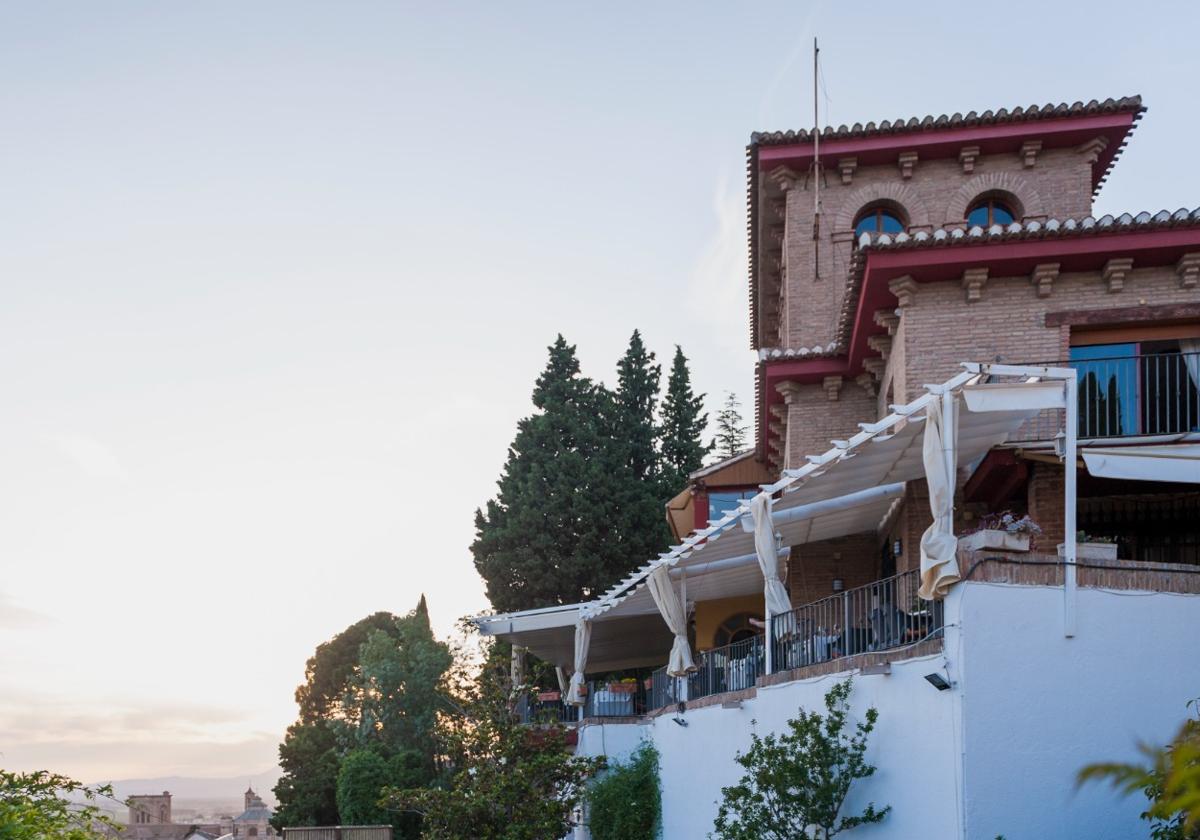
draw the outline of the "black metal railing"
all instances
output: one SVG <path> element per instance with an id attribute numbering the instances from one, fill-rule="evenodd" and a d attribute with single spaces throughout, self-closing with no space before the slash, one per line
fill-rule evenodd
<path id="1" fill-rule="evenodd" d="M 1200 431 L 1200 353 L 1167 352 L 1135 355 L 1073 359 L 1069 361 L 1041 362 L 1035 364 L 1075 368 L 1078 380 L 1078 436 L 1082 439 L 1137 436 L 1171 435 Z M 1062 410 L 1048 410 L 1033 418 L 1014 439 L 1023 440 L 1050 440 L 1062 426 Z"/>
<path id="2" fill-rule="evenodd" d="M 664 666 L 651 675 L 651 687 L 647 701 L 650 710 L 686 700 L 754 687 L 759 676 L 765 674 L 765 646 L 762 636 L 754 636 L 728 645 L 698 653 L 695 657 L 696 670 L 685 677 L 670 677 Z"/>
<path id="3" fill-rule="evenodd" d="M 596 717 L 626 717 L 644 714 L 647 709 L 647 690 L 642 679 L 634 681 L 615 682 L 593 681 L 588 683 L 588 689 L 585 699 L 583 715 L 585 718 Z"/>
<path id="4" fill-rule="evenodd" d="M 851 589 L 772 617 L 771 628 L 773 671 L 779 672 L 859 653 L 897 648 L 940 634 L 944 624 L 943 604 L 939 601 L 925 601 L 918 598 L 919 574 L 915 570 Z"/>
<path id="5" fill-rule="evenodd" d="M 542 692 L 544 693 L 522 694 L 516 698 L 514 713 L 522 724 L 546 724 L 555 722 L 567 724 L 574 723 L 579 717 L 578 707 L 566 704 L 563 700 L 560 692 Z"/>

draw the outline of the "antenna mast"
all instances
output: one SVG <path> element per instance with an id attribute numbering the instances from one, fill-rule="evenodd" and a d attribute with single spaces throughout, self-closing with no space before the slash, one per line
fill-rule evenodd
<path id="1" fill-rule="evenodd" d="M 819 48 L 817 39 L 814 35 L 813 68 L 813 115 L 814 156 L 813 163 L 814 204 L 813 230 L 814 278 L 820 280 L 819 248 L 820 238 L 820 189 L 822 176 L 820 158 L 820 128 L 818 106 L 819 101 L 818 96 Z"/>

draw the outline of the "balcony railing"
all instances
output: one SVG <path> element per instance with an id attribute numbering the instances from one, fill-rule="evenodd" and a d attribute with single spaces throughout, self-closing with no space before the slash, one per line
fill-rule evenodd
<path id="1" fill-rule="evenodd" d="M 1078 436 L 1082 439 L 1140 436 L 1173 435 L 1200 431 L 1200 353 L 1169 352 L 1088 358 L 1077 358 L 1067 361 L 1036 363 L 1074 367 L 1078 377 Z M 1049 410 L 1032 419 L 1015 438 L 1021 440 L 1051 440 L 1062 426 L 1061 410 Z"/>
<path id="2" fill-rule="evenodd" d="M 652 677 L 651 695 L 648 699 L 651 708 L 658 708 L 687 699 L 692 699 L 754 687 L 759 676 L 766 673 L 765 662 L 765 648 L 762 636 L 754 636 L 728 645 L 699 653 L 696 657 L 697 670 L 686 677 L 672 678 L 667 675 L 665 667 L 655 671 Z"/>
<path id="3" fill-rule="evenodd" d="M 582 717 L 624 717 L 644 714 L 649 707 L 651 689 L 647 687 L 645 679 L 636 682 L 614 683 L 603 681 L 588 681 L 582 711 Z M 546 724 L 555 722 L 572 725 L 581 717 L 580 707 L 565 703 L 559 691 L 541 693 L 548 699 L 541 699 L 538 693 L 523 695 L 517 698 L 514 711 L 519 721 L 524 724 Z"/>
<path id="4" fill-rule="evenodd" d="M 828 661 L 853 654 L 897 648 L 939 635 L 943 628 L 943 606 L 941 601 L 924 601 L 918 598 L 919 573 L 911 571 L 843 592 L 772 617 L 771 626 L 773 670 L 777 672 Z"/>

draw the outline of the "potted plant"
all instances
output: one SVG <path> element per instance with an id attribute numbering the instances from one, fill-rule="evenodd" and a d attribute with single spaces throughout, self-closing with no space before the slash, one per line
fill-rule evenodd
<path id="1" fill-rule="evenodd" d="M 1113 537 L 1089 535 L 1086 531 L 1080 530 L 1076 536 L 1076 560 L 1116 560 L 1118 555 L 1118 547 Z M 1066 544 L 1059 544 L 1058 549 L 1059 556 L 1063 555 Z"/>
<path id="2" fill-rule="evenodd" d="M 613 681 L 608 683 L 607 688 L 609 692 L 617 694 L 635 694 L 637 689 L 637 683 L 634 677 L 625 677 L 618 681 Z"/>
<path id="3" fill-rule="evenodd" d="M 960 538 L 960 546 L 970 550 L 989 550 L 1023 552 L 1029 551 L 1031 540 L 1042 533 L 1040 526 L 1028 515 L 1018 516 L 1009 510 L 998 514 L 990 514 L 982 518 L 978 528 Z"/>

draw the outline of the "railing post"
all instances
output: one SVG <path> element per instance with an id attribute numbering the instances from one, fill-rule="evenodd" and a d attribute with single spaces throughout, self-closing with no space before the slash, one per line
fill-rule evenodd
<path id="1" fill-rule="evenodd" d="M 764 656 L 765 660 L 765 674 L 769 675 L 773 673 L 773 653 L 775 634 L 775 624 L 776 618 L 767 607 L 766 613 L 765 630 L 764 640 L 765 648 Z"/>
<path id="2" fill-rule="evenodd" d="M 843 590 L 842 597 L 843 624 L 842 655 L 847 657 L 850 652 L 850 637 L 851 633 L 850 620 L 850 599 L 848 590 Z"/>

